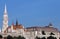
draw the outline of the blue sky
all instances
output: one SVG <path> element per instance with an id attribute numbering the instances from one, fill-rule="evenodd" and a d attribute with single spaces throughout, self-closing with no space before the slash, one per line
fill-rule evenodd
<path id="1" fill-rule="evenodd" d="M 51 22 L 52 23 L 54 27 L 58 28 L 60 31 L 60 0 L 0 0 L 0 27 L 2 27 L 3 18 L 4 8 L 6 2 L 8 12 L 9 20 L 9 25 L 13 24 L 12 23 L 13 21 L 15 25 L 16 19 L 20 22 L 18 23 L 21 24 L 26 27 L 34 26 L 38 25 L 36 26 L 42 26 L 42 27 L 47 25 Z"/>

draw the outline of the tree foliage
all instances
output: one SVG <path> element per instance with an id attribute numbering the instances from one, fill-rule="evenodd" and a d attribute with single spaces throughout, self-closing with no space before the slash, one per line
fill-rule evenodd
<path id="1" fill-rule="evenodd" d="M 44 37 L 40 38 L 43 39 L 47 39 Z"/>
<path id="2" fill-rule="evenodd" d="M 7 39 L 13 39 L 13 37 L 9 35 L 8 34 Z"/>
<path id="3" fill-rule="evenodd" d="M 48 37 L 46 38 L 48 39 L 58 39 L 56 37 L 50 36 Z"/>
<path id="4" fill-rule="evenodd" d="M 59 39 L 60 39 L 60 38 L 59 37 Z"/>
<path id="5" fill-rule="evenodd" d="M 35 39 L 42 39 L 39 37 L 37 35 Z"/>
<path id="6" fill-rule="evenodd" d="M 2 38 L 2 35 L 0 35 L 0 38 Z"/>
<path id="7" fill-rule="evenodd" d="M 17 39 L 26 39 L 24 37 L 20 36 L 18 36 Z"/>

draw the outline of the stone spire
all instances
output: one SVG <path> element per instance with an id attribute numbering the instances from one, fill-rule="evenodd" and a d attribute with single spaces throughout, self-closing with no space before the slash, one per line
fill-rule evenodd
<path id="1" fill-rule="evenodd" d="M 6 3 L 5 5 L 5 9 L 4 13 L 7 13 Z"/>
<path id="2" fill-rule="evenodd" d="M 16 20 L 16 26 L 18 26 L 18 20 Z"/>
<path id="3" fill-rule="evenodd" d="M 8 16 L 7 12 L 6 3 L 5 6 L 3 18 L 3 24 L 2 31 L 3 33 L 7 31 L 4 31 L 7 29 L 8 25 Z"/>

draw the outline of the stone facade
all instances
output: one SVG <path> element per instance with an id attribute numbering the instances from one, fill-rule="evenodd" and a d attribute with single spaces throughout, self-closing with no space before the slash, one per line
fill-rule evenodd
<path id="1" fill-rule="evenodd" d="M 7 37 L 9 35 L 14 36 L 12 37 L 16 36 L 14 37 L 22 36 L 26 38 L 27 39 L 35 39 L 36 37 L 37 36 L 41 38 L 43 37 L 47 37 L 46 38 L 50 36 L 52 32 L 54 34 L 51 36 L 57 37 L 55 38 L 59 39 L 60 35 L 60 33 L 57 28 L 51 27 L 50 26 L 40 27 L 36 26 L 38 27 L 34 26 L 36 27 L 29 27 L 25 28 L 20 24 L 16 25 L 12 25 L 10 26 L 5 30 L 8 32 L 4 33 L 0 33 L 2 35 L 4 36 L 2 37 Z M 44 32 L 46 34 L 43 34 L 43 30 Z M 15 27 L 16 27 L 16 28 L 15 29 Z"/>
<path id="2" fill-rule="evenodd" d="M 32 27 L 23 28 L 25 27 L 20 24 L 19 25 L 17 20 L 16 23 L 16 24 L 15 26 L 13 22 L 11 26 L 8 26 L 8 17 L 6 7 L 5 5 L 5 11 L 4 18 L 3 22 L 4 21 L 3 25 L 2 32 L 0 32 L 0 36 L 1 35 L 4 37 L 8 37 L 6 36 L 10 35 L 14 37 L 22 36 L 26 38 L 27 39 L 35 39 L 36 37 L 37 36 L 41 38 L 43 37 L 47 37 L 46 38 L 50 36 L 51 35 L 57 38 L 58 39 L 59 39 L 60 35 L 60 31 L 56 28 L 55 29 L 51 23 L 47 26 L 43 27 L 38 26 Z M 6 15 L 6 16 L 5 17 L 5 15 Z M 7 18 L 6 19 L 6 17 L 7 17 Z M 6 22 L 6 23 L 5 24 L 5 22 Z M 4 32 L 4 33 L 3 34 L 3 32 Z"/>

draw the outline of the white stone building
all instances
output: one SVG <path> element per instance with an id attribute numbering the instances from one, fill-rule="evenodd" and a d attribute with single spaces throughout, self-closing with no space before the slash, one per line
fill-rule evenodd
<path id="1" fill-rule="evenodd" d="M 8 16 L 6 6 L 5 4 L 5 9 L 4 14 L 3 23 L 2 32 L 0 32 L 0 35 L 4 36 L 2 37 L 7 37 L 9 35 L 14 36 L 12 37 L 17 36 L 15 37 L 21 36 L 25 37 L 27 39 L 35 39 L 36 37 L 37 36 L 41 38 L 43 37 L 47 37 L 46 38 L 47 39 L 48 36 L 49 37 L 52 33 L 53 35 L 51 36 L 57 37 L 55 38 L 59 39 L 60 35 L 60 31 L 56 28 L 55 29 L 51 23 L 47 26 L 43 27 L 36 26 L 34 27 L 30 27 L 24 28 L 24 26 L 20 24 L 19 25 L 17 20 L 16 23 L 16 25 L 13 24 L 13 22 L 11 26 L 8 26 Z"/>

